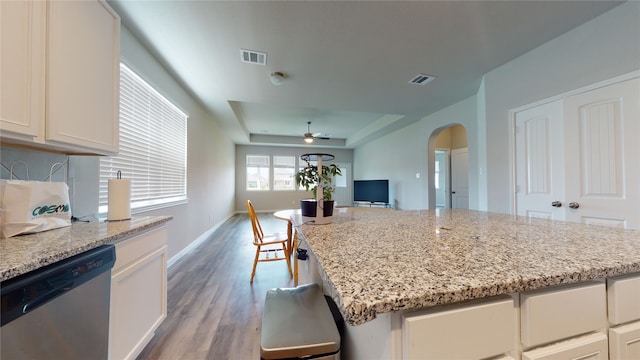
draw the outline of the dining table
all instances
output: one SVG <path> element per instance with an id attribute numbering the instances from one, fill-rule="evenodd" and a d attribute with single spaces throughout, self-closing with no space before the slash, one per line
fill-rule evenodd
<path id="1" fill-rule="evenodd" d="M 273 216 L 277 219 L 287 221 L 287 248 L 289 252 L 289 255 L 293 257 L 294 263 L 294 269 L 293 273 L 294 281 L 294 285 L 297 285 L 298 281 L 298 265 L 297 258 L 295 253 L 297 249 L 297 240 L 293 230 L 292 217 L 296 215 L 301 215 L 301 209 L 286 209 L 274 212 Z"/>

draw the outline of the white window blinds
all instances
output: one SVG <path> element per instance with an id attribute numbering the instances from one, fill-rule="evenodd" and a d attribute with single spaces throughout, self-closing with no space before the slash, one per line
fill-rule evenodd
<path id="1" fill-rule="evenodd" d="M 120 111 L 119 152 L 118 156 L 100 158 L 100 168 L 99 213 L 107 213 L 108 179 L 116 177 L 119 170 L 122 174 L 122 178 L 131 179 L 131 209 L 163 206 L 175 202 L 184 202 L 186 198 L 187 116 L 125 65 L 121 63 L 120 88 Z"/>

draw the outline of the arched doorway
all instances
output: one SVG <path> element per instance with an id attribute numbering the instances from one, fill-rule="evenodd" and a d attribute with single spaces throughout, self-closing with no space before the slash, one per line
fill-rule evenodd
<path id="1" fill-rule="evenodd" d="M 428 147 L 429 154 L 428 159 L 429 179 L 428 183 L 429 203 L 429 209 L 444 208 L 469 208 L 468 153 L 468 139 L 466 129 L 461 124 L 451 124 L 435 130 L 430 136 Z"/>

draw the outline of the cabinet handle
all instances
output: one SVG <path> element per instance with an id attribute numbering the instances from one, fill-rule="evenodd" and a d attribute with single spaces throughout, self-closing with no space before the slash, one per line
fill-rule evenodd
<path id="1" fill-rule="evenodd" d="M 554 207 L 561 207 L 562 205 L 563 204 L 559 201 L 553 201 L 551 205 Z"/>
<path id="2" fill-rule="evenodd" d="M 580 207 L 579 203 L 575 202 L 572 202 L 568 204 L 568 207 L 572 209 L 576 209 Z"/>

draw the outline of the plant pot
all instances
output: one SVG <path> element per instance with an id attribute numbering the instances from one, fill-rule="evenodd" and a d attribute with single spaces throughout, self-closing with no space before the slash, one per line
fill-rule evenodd
<path id="1" fill-rule="evenodd" d="M 317 200 L 313 199 L 304 199 L 300 201 L 301 212 L 302 216 L 307 217 L 316 217 Z M 333 215 L 334 201 L 332 200 L 324 200 L 323 203 L 324 203 L 323 212 L 323 217 L 329 217 Z"/>

